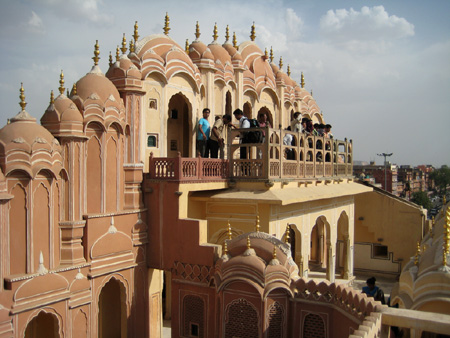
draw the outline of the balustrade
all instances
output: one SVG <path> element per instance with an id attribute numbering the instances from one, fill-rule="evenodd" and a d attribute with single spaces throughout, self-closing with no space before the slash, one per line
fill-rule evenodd
<path id="1" fill-rule="evenodd" d="M 227 140 L 226 159 L 190 158 L 184 158 L 179 154 L 174 158 L 155 158 L 151 153 L 150 160 L 149 176 L 153 179 L 176 180 L 182 181 L 199 180 L 251 179 L 310 179 L 330 177 L 347 177 L 352 176 L 353 168 L 353 161 L 352 142 L 337 140 L 319 136 L 307 136 L 301 133 L 285 130 L 266 128 L 255 128 L 251 130 L 263 132 L 265 137 L 262 143 L 240 143 L 240 135 L 250 130 L 246 129 L 233 129 L 228 131 Z"/>

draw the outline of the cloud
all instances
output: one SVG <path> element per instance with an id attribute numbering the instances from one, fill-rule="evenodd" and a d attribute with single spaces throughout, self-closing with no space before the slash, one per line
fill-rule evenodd
<path id="1" fill-rule="evenodd" d="M 349 10 L 345 9 L 329 10 L 320 20 L 320 32 L 325 39 L 332 43 L 345 46 L 351 50 L 365 50 L 369 49 L 383 51 L 389 46 L 392 41 L 412 36 L 414 36 L 414 25 L 410 23 L 404 18 L 400 18 L 395 15 L 389 15 L 382 5 L 373 7 L 362 7 L 361 11 L 356 11 L 352 8 Z"/>
<path id="2" fill-rule="evenodd" d="M 102 0 L 40 0 L 39 2 L 48 9 L 54 11 L 56 16 L 63 17 L 76 22 L 82 20 L 84 20 L 97 25 L 112 25 L 114 22 L 114 16 L 104 13 L 110 8 L 104 6 Z"/>
<path id="3" fill-rule="evenodd" d="M 32 10 L 32 15 L 28 22 L 28 25 L 31 30 L 35 32 L 42 33 L 44 32 L 44 27 L 42 19 L 33 11 Z"/>
<path id="4" fill-rule="evenodd" d="M 298 17 L 294 10 L 291 8 L 287 8 L 286 11 L 286 22 L 288 30 L 288 34 L 289 34 L 291 38 L 297 38 L 301 37 L 302 33 L 302 29 L 304 24 L 302 18 Z"/>

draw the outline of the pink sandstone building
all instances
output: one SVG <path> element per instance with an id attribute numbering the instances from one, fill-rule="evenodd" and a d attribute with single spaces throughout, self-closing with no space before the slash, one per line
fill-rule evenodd
<path id="1" fill-rule="evenodd" d="M 316 122 L 326 122 L 313 96 L 304 87 L 304 79 L 298 84 L 273 59 L 273 50 L 264 52 L 254 43 L 255 33 L 253 26 L 249 40 L 238 45 L 235 39 L 231 40 L 227 29 L 224 44 L 219 43 L 215 26 L 212 44 L 206 45 L 200 40 L 200 30 L 197 23 L 194 41 L 183 48 L 169 37 L 168 16 L 163 33 L 139 38 L 137 24 L 128 50 L 125 36 L 105 75 L 98 67 L 99 45 L 95 43 L 94 66 L 66 92 L 64 76 L 61 71 L 58 95 L 50 94 L 50 103 L 39 122 L 26 111 L 25 90 L 20 88 L 21 109 L 0 132 L 0 337 L 160 337 L 163 317 L 172 319 L 172 337 L 371 337 L 389 336 L 389 327 L 397 317 L 405 327 L 414 328 L 414 324 L 343 283 L 335 284 L 337 276 L 351 284 L 354 269 L 355 203 L 357 196 L 371 192 L 372 188 L 356 183 L 352 175 L 352 141 L 310 136 L 285 130 L 296 111 Z M 205 106 L 211 109 L 213 119 L 240 107 L 250 119 L 265 111 L 273 128 L 264 128 L 265 142 L 256 144 L 239 144 L 240 130 L 227 131 L 224 159 L 204 159 L 196 156 L 195 141 L 197 123 Z M 450 326 L 437 321 L 433 332 L 441 333 Z M 241 147 L 247 147 L 247 158 L 241 159 L 238 154 Z M 294 142 L 285 145 L 282 138 L 290 134 Z M 295 155 L 289 159 L 285 156 L 287 149 Z"/>

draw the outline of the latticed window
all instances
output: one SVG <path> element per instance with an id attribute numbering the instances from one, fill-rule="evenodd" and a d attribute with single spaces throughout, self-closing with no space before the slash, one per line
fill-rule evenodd
<path id="1" fill-rule="evenodd" d="M 247 338 L 259 337 L 258 322 L 258 315 L 256 309 L 246 300 L 241 298 L 241 299 L 232 302 L 232 304 L 228 306 L 226 319 L 225 326 L 225 338 L 242 337 L 249 337 Z"/>
<path id="2" fill-rule="evenodd" d="M 319 315 L 315 314 L 309 314 L 304 318 L 303 337 L 306 338 L 324 338 L 326 337 L 325 330 L 325 324 L 323 320 Z"/>
<path id="3" fill-rule="evenodd" d="M 284 313 L 283 308 L 281 304 L 277 302 L 274 302 L 271 306 L 268 312 L 269 312 L 269 319 L 268 317 L 269 323 L 268 333 L 267 337 L 270 338 L 276 338 L 283 337 L 283 329 Z"/>
<path id="4" fill-rule="evenodd" d="M 184 336 L 193 337 L 204 337 L 204 303 L 203 299 L 197 296 L 189 295 L 183 298 L 183 314 L 184 318 L 183 333 Z"/>

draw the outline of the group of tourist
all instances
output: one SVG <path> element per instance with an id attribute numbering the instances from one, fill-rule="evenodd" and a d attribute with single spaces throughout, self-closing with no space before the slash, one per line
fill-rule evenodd
<path id="1" fill-rule="evenodd" d="M 312 120 L 307 117 L 302 117 L 300 112 L 295 112 L 292 120 L 288 129 L 289 130 L 295 132 L 301 132 L 307 136 L 311 135 L 316 136 L 322 136 L 328 138 L 333 138 L 331 131 L 332 125 L 328 124 L 317 123 L 313 124 Z"/>
<path id="2" fill-rule="evenodd" d="M 238 126 L 231 124 L 232 120 L 230 115 L 216 116 L 212 130 L 208 120 L 210 113 L 210 109 L 206 108 L 202 110 L 203 117 L 198 121 L 197 144 L 197 151 L 201 157 L 208 158 L 224 158 L 224 131 L 228 128 L 240 128 L 242 129 L 251 127 L 250 120 L 246 117 L 241 109 L 237 109 L 232 113 L 238 122 Z M 332 126 L 329 124 L 312 123 L 312 120 L 307 117 L 302 117 L 300 111 L 293 114 L 293 119 L 287 129 L 294 132 L 300 132 L 306 135 L 321 136 L 328 138 L 333 138 L 331 131 Z M 258 116 L 258 127 L 263 128 L 272 127 L 270 123 L 266 112 L 260 112 Z M 240 137 L 240 143 L 253 143 L 255 142 L 245 137 L 250 133 L 242 133 Z M 241 160 L 246 158 L 246 148 L 242 146 L 240 156 Z M 265 131 L 261 132 L 262 137 L 258 142 L 264 141 L 265 135 Z M 288 139 L 283 139 L 283 143 L 291 145 Z M 286 134 L 285 138 L 292 138 L 292 135 Z"/>

